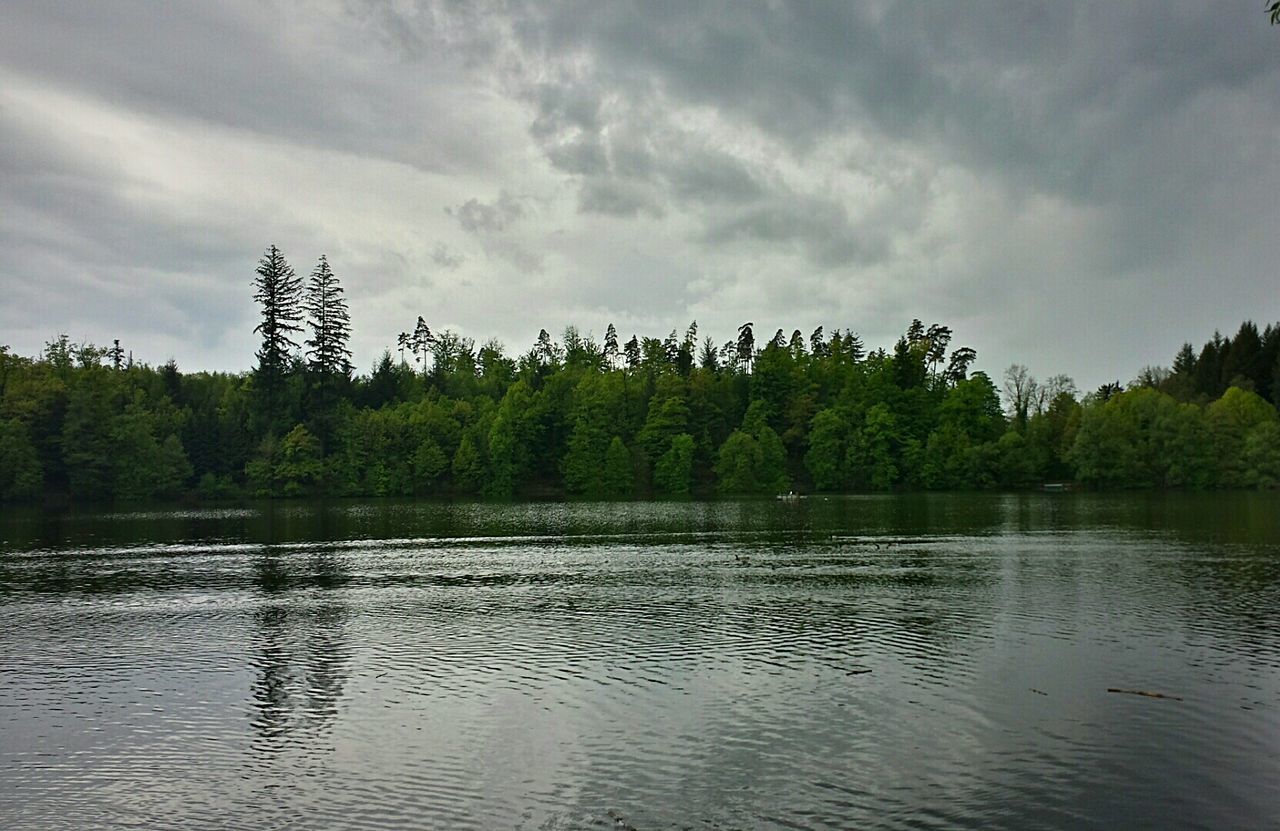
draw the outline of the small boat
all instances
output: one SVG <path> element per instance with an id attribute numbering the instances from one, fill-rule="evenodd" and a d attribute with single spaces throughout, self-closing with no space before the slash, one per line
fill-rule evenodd
<path id="1" fill-rule="evenodd" d="M 776 498 L 779 500 L 788 502 L 797 501 L 802 497 L 793 491 L 791 491 L 785 494 L 778 494 Z"/>

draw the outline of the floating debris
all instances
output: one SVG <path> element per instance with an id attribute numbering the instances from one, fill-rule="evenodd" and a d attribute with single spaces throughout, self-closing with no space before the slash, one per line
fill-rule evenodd
<path id="1" fill-rule="evenodd" d="M 1108 688 L 1106 692 L 1111 693 L 1127 694 L 1160 699 L 1169 699 L 1179 701 L 1183 701 L 1182 697 L 1150 691 L 1113 688 Z"/>

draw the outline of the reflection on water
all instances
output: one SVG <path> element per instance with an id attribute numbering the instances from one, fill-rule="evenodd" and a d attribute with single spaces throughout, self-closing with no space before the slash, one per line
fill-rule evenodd
<path id="1" fill-rule="evenodd" d="M 467 828 L 892 828 L 1267 827 L 1280 812 L 1280 631 L 1280 499 L 1267 495 L 1070 495 L 885 497 L 774 502 L 457 505 L 374 502 L 264 505 L 234 510 L 58 515 L 12 512 L 0 519 L 0 826 L 19 828 L 148 827 Z M 1108 694 L 1109 687 L 1167 692 L 1181 701 Z"/>
<path id="2" fill-rule="evenodd" d="M 257 673 L 251 696 L 258 711 L 252 723 L 262 736 L 255 749 L 277 752 L 301 741 L 303 736 L 313 739 L 323 734 L 336 718 L 351 655 L 345 632 L 346 606 L 340 602 L 325 600 L 302 602 L 285 594 L 290 586 L 287 561 L 267 547 L 253 562 L 259 587 L 266 601 L 253 612 L 255 631 L 251 642 L 252 664 Z M 305 573 L 305 583 L 324 589 L 335 589 L 346 581 L 338 562 L 328 551 L 293 557 L 293 565 Z M 304 582 L 295 576 L 294 585 Z"/>

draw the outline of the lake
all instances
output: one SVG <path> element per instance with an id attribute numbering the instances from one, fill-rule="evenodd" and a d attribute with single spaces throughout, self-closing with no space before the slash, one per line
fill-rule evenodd
<path id="1" fill-rule="evenodd" d="M 5 508 L 0 538 L 0 827 L 17 829 L 152 828 L 801 829 L 1276 828 L 1280 799 L 1280 499 L 1275 494 L 1064 494 L 813 498 L 795 502 L 442 504 L 381 501 L 265 504 L 233 508 L 48 514 Z"/>

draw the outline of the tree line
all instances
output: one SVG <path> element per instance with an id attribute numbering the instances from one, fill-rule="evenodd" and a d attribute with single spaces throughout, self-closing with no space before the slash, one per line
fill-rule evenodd
<path id="1" fill-rule="evenodd" d="M 544 329 L 526 352 L 511 355 L 494 339 L 481 345 L 449 329 L 434 333 L 421 315 L 363 375 L 350 366 L 350 318 L 339 280 L 323 256 L 304 283 L 274 245 L 262 256 L 252 285 L 260 313 L 256 367 L 248 373 L 181 372 L 173 361 L 158 367 L 133 362 L 118 341 L 108 348 L 57 337 L 30 359 L 0 346 L 0 498 L 6 501 L 334 496 L 633 497 L 1031 487 L 1050 481 L 1113 488 L 1272 488 L 1280 484 L 1280 326 L 1244 323 L 1230 339 L 1217 334 L 1197 351 L 1186 343 L 1168 368 L 1146 367 L 1126 386 L 1115 382 L 1083 395 L 1066 375 L 1039 381 L 1021 364 L 1008 368 L 998 386 L 985 372 L 973 371 L 975 350 L 953 346 L 950 327 L 913 320 L 891 348 L 870 349 L 849 329 L 783 332 L 759 342 L 751 321 L 722 343 L 700 333 L 696 322 L 665 336 L 622 339 L 611 324 L 600 341 L 570 326 L 556 340 Z"/>

